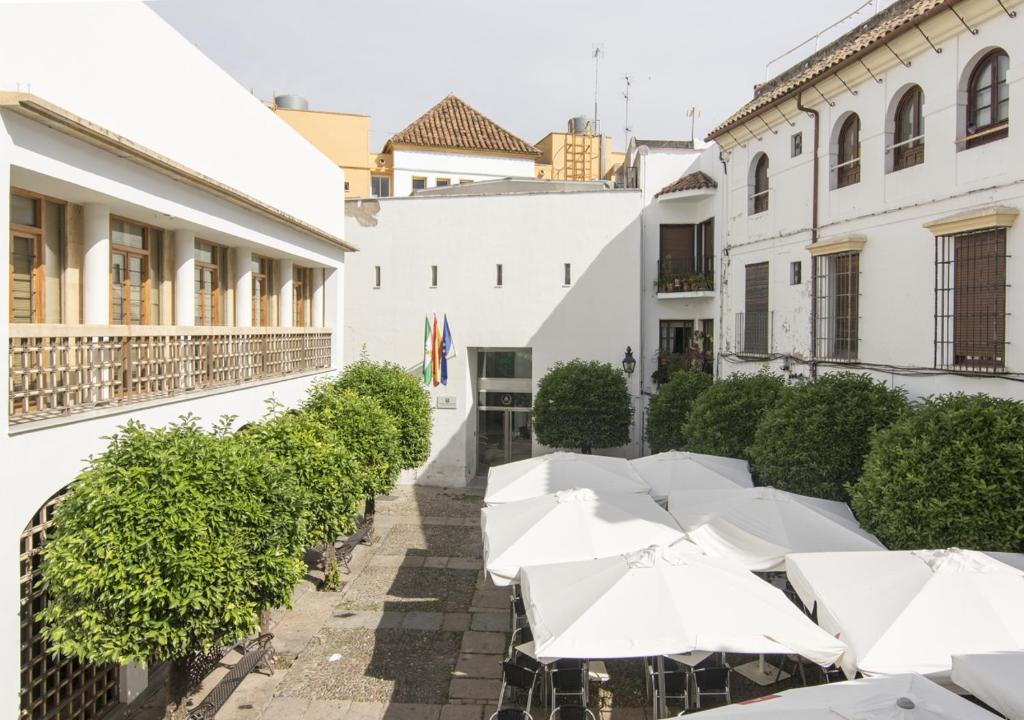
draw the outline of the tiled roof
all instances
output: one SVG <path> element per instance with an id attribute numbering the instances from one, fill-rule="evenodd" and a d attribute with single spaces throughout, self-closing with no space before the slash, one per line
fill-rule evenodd
<path id="1" fill-rule="evenodd" d="M 646 146 L 652 149 L 694 149 L 694 144 L 693 140 L 642 140 L 638 139 L 634 141 L 637 147 Z"/>
<path id="2" fill-rule="evenodd" d="M 755 88 L 755 97 L 724 122 L 712 130 L 707 137 L 709 141 L 721 135 L 746 118 L 753 116 L 759 111 L 827 74 L 838 66 L 906 31 L 912 30 L 915 24 L 927 16 L 959 1 L 929 0 L 899 0 L 892 5 L 869 19 L 824 48 L 774 78 Z"/>
<path id="3" fill-rule="evenodd" d="M 716 181 L 701 170 L 685 175 L 661 189 L 655 196 L 656 198 L 664 194 L 676 192 L 703 189 L 714 189 L 718 187 Z"/>
<path id="4" fill-rule="evenodd" d="M 453 94 L 449 94 L 415 121 L 391 138 L 391 143 L 450 149 L 464 149 L 535 155 L 541 154 L 537 148 L 504 129 Z"/>

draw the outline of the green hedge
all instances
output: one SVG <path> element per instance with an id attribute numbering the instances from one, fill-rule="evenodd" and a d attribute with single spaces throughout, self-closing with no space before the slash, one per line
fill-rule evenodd
<path id="1" fill-rule="evenodd" d="M 872 434 L 877 430 L 888 426 L 906 410 L 906 398 L 903 390 L 894 390 L 864 374 L 840 372 L 822 375 L 814 381 L 793 388 L 783 394 L 772 408 L 766 412 L 757 429 L 749 454 L 759 482 L 796 493 L 842 501 L 848 500 L 847 487 L 860 477 Z"/>
<path id="2" fill-rule="evenodd" d="M 1024 403 L 982 395 L 953 394 L 926 400 L 873 438 L 860 481 L 851 488 L 852 503 L 862 525 L 893 549 L 961 547 L 979 550 L 1024 552 Z"/>
<path id="3" fill-rule="evenodd" d="M 747 451 L 753 440 L 758 425 L 762 417 L 788 389 L 782 376 L 763 371 L 756 374 L 737 374 L 717 381 L 697 398 L 683 428 L 688 451 L 745 459 L 749 459 Z"/>
<path id="4" fill-rule="evenodd" d="M 534 400 L 533 419 L 534 432 L 538 440 L 549 447 L 578 449 L 587 454 L 595 448 L 617 447 L 629 443 L 633 409 L 623 371 L 605 362 L 576 360 L 556 363 L 540 380 Z"/>
<path id="5" fill-rule="evenodd" d="M 682 370 L 674 373 L 666 383 L 660 386 L 656 394 L 651 398 L 648 410 L 646 434 L 652 452 L 656 453 L 671 450 L 683 450 L 686 446 L 683 431 L 683 426 L 697 398 L 712 385 L 713 381 L 709 374 L 697 371 Z"/>

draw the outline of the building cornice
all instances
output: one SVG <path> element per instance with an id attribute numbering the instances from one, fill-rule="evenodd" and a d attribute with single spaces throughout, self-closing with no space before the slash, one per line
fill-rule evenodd
<path id="1" fill-rule="evenodd" d="M 862 235 L 848 235 L 829 240 L 811 244 L 806 246 L 812 257 L 848 252 L 861 252 L 866 244 L 867 239 Z"/>
<path id="2" fill-rule="evenodd" d="M 459 154 L 496 157 L 505 157 L 524 160 L 535 160 L 541 156 L 541 152 L 531 153 L 472 148 L 426 145 L 419 145 L 407 143 L 396 143 L 389 140 L 382 154 L 388 154 L 396 151 Z"/>
<path id="3" fill-rule="evenodd" d="M 358 251 L 357 247 L 337 236 L 210 177 L 34 95 L 20 92 L 0 92 L 0 108 L 13 112 L 120 157 L 158 172 L 173 179 L 218 196 L 228 201 L 348 251 Z"/>
<path id="4" fill-rule="evenodd" d="M 1007 228 L 1013 225 L 1019 215 L 1019 209 L 1005 206 L 993 206 L 960 213 L 927 223 L 923 226 L 937 236 L 947 236 L 995 228 Z"/>

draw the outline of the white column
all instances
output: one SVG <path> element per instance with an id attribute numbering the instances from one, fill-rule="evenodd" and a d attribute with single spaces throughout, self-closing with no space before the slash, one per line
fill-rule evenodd
<path id="1" fill-rule="evenodd" d="M 195 234 L 188 230 L 174 230 L 174 316 L 176 325 L 195 325 Z"/>
<path id="2" fill-rule="evenodd" d="M 83 209 L 84 230 L 83 245 L 83 271 L 82 276 L 83 324 L 106 325 L 110 323 L 110 212 L 107 206 L 88 202 Z"/>
<path id="3" fill-rule="evenodd" d="M 277 275 L 278 281 L 278 326 L 283 327 L 292 327 L 294 323 L 294 309 L 293 305 L 294 297 L 293 291 L 294 265 L 292 260 L 284 259 L 278 261 L 278 271 Z"/>
<path id="4" fill-rule="evenodd" d="M 325 298 L 324 285 L 324 269 L 320 268 L 314 268 L 312 272 L 312 284 L 313 282 L 311 297 L 312 306 L 311 323 L 313 327 L 324 327 L 324 302 Z"/>
<path id="5" fill-rule="evenodd" d="M 252 252 L 247 248 L 234 248 L 233 255 L 234 267 L 235 327 L 247 327 L 252 325 L 252 274 L 251 270 Z"/>
<path id="6" fill-rule="evenodd" d="M 339 369 L 343 366 L 344 302 L 344 266 L 343 262 L 336 267 L 325 270 L 325 309 L 324 314 L 325 326 L 332 330 L 332 368 Z"/>

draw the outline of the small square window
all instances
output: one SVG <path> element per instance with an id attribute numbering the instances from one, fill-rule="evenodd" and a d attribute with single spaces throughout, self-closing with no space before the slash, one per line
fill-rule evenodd
<path id="1" fill-rule="evenodd" d="M 802 132 L 797 132 L 791 136 L 791 157 L 796 157 L 802 154 Z"/>
<path id="2" fill-rule="evenodd" d="M 426 189 L 426 177 L 412 177 L 412 191 L 421 190 Z"/>
<path id="3" fill-rule="evenodd" d="M 431 283 L 430 287 L 436 288 L 438 284 L 438 266 L 434 265 L 431 268 Z"/>
<path id="4" fill-rule="evenodd" d="M 374 288 L 381 288 L 381 266 L 374 266 Z"/>
<path id="5" fill-rule="evenodd" d="M 790 285 L 798 285 L 802 284 L 802 261 L 792 261 L 790 267 Z"/>
<path id="6" fill-rule="evenodd" d="M 449 178 L 436 178 L 436 187 L 445 187 L 450 186 L 451 182 Z"/>
<path id="7" fill-rule="evenodd" d="M 349 181 L 345 181 L 344 184 L 344 189 L 347 193 L 350 189 L 350 183 Z"/>
<path id="8" fill-rule="evenodd" d="M 502 264 L 496 264 L 496 286 L 500 288 L 503 284 L 503 268 Z"/>
<path id="9" fill-rule="evenodd" d="M 571 285 L 571 277 L 572 279 L 571 270 L 571 263 L 564 263 L 564 285 L 567 286 Z"/>

